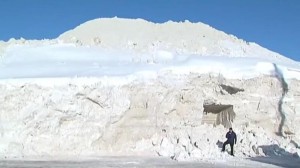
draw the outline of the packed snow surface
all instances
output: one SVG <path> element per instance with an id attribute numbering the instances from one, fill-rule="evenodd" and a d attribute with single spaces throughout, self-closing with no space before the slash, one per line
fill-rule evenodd
<path id="1" fill-rule="evenodd" d="M 264 48 L 254 43 L 249 43 L 200 23 L 191 23 L 187 21 L 179 23 L 171 22 L 156 24 L 139 19 L 135 20 L 113 18 L 109 19 L 98 19 L 87 22 L 53 40 L 10 40 L 6 42 L 0 42 L 0 134 L 0 158 L 51 158 L 123 155 L 161 156 L 181 161 L 207 161 L 216 160 L 233 163 L 231 156 L 219 152 L 229 124 L 238 135 L 238 142 L 235 148 L 235 154 L 238 159 L 249 159 L 281 166 L 296 166 L 299 162 L 299 145 L 300 97 L 300 67 L 299 63 Z M 225 105 L 231 108 L 221 114 L 204 114 L 204 105 Z M 10 162 L 16 166 L 19 162 Z M 239 162 L 241 166 L 247 162 Z"/>
<path id="2" fill-rule="evenodd" d="M 300 67 L 297 63 L 293 62 L 266 59 L 242 57 L 235 58 L 222 56 L 181 55 L 173 53 L 172 51 L 159 51 L 153 54 L 147 54 L 140 56 L 134 53 L 127 51 L 111 51 L 97 47 L 80 47 L 70 44 L 57 44 L 53 45 L 40 46 L 24 45 L 14 45 L 7 48 L 1 59 L 0 70 L 0 79 L 30 78 L 44 78 L 67 77 L 93 77 L 116 76 L 121 77 L 128 76 L 132 79 L 143 78 L 154 78 L 158 73 L 171 72 L 174 74 L 207 73 L 221 74 L 227 78 L 249 78 L 261 75 L 271 75 L 275 72 L 273 64 L 277 64 L 280 68 L 286 78 L 294 78 L 299 79 Z"/>

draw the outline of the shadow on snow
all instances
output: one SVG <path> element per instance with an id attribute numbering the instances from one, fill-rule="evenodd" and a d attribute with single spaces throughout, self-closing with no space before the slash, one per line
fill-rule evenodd
<path id="1" fill-rule="evenodd" d="M 300 163 L 300 159 L 298 154 L 296 153 L 291 153 L 286 151 L 285 149 L 281 148 L 277 145 L 263 145 L 258 147 L 259 148 L 261 148 L 265 155 L 266 156 L 260 156 L 249 158 L 249 160 L 265 163 L 274 165 L 282 167 L 290 168 L 294 168 L 299 167 Z"/>

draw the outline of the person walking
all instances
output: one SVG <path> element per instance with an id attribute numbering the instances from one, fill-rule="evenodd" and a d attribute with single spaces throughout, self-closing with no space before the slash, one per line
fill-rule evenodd
<path id="1" fill-rule="evenodd" d="M 223 143 L 222 152 L 226 151 L 225 150 L 225 148 L 227 144 L 230 144 L 231 150 L 231 155 L 234 156 L 233 151 L 233 147 L 235 143 L 236 145 L 237 139 L 236 133 L 231 129 L 233 128 L 229 128 L 229 130 L 226 135 L 227 140 L 226 140 L 224 144 Z"/>

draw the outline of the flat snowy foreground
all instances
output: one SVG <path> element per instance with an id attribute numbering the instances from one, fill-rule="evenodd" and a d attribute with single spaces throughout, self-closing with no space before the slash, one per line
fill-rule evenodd
<path id="1" fill-rule="evenodd" d="M 130 156 L 125 157 L 103 157 L 95 159 L 79 160 L 24 160 L 0 160 L 0 168 L 35 168 L 39 167 L 56 168 L 70 168 L 68 167 L 76 168 L 86 168 L 121 167 L 127 168 L 132 167 L 178 167 L 182 168 L 211 167 L 221 168 L 228 167 L 252 167 L 261 168 L 266 167 L 270 168 L 274 167 L 297 167 L 300 163 L 291 162 L 288 160 L 283 161 L 283 159 L 272 159 L 270 158 L 258 159 L 258 162 L 236 158 L 220 161 L 209 161 L 187 162 L 179 162 L 173 161 L 167 158 L 136 157 Z M 265 164 L 269 162 L 271 164 Z"/>

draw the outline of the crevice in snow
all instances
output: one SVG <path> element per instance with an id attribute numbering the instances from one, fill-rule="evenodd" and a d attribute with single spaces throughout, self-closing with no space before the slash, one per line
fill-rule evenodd
<path id="1" fill-rule="evenodd" d="M 235 87 L 227 85 L 221 84 L 220 87 L 226 91 L 228 93 L 232 95 L 233 94 L 235 94 L 239 92 L 243 92 L 245 90 L 243 89 L 242 89 Z"/>
<path id="2" fill-rule="evenodd" d="M 278 111 L 280 115 L 280 122 L 278 128 L 278 130 L 277 135 L 285 137 L 283 136 L 294 134 L 290 129 L 291 127 L 291 125 L 286 124 L 286 117 L 287 119 L 286 113 L 284 108 L 285 106 L 285 99 L 289 90 L 288 85 L 281 70 L 279 69 L 277 65 L 273 63 L 275 76 L 278 80 L 280 83 L 281 88 L 282 90 L 282 94 L 279 100 L 278 105 Z"/>

